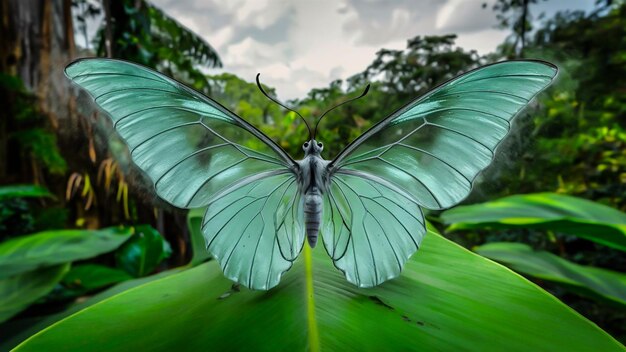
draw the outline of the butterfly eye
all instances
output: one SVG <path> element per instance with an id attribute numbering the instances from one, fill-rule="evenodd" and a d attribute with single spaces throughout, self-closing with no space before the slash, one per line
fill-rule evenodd
<path id="1" fill-rule="evenodd" d="M 317 146 L 321 148 L 323 147 L 323 144 L 320 142 L 319 143 L 318 141 Z"/>
<path id="2" fill-rule="evenodd" d="M 306 148 L 308 148 L 309 144 L 308 142 L 305 142 L 303 146 Z"/>

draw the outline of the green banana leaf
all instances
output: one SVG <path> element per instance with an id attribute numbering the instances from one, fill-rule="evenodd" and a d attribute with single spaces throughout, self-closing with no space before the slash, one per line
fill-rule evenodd
<path id="1" fill-rule="evenodd" d="M 0 200 L 8 198 L 22 198 L 45 197 L 54 197 L 46 188 L 36 185 L 10 185 L 0 187 Z"/>
<path id="2" fill-rule="evenodd" d="M 517 243 L 496 242 L 477 247 L 474 250 L 481 255 L 504 264 L 516 271 L 529 276 L 563 285 L 574 291 L 589 297 L 611 302 L 626 309 L 626 274 L 605 269 L 581 265 L 571 262 L 551 253 L 544 251 L 535 251 L 528 245 Z"/>
<path id="3" fill-rule="evenodd" d="M 58 230 L 46 231 L 30 235 L 19 237 L 0 243 L 0 278 L 4 278 L 18 274 L 58 264 L 89 258 L 114 250 L 130 238 L 131 230 L 119 228 L 108 228 L 100 230 Z"/>
<path id="4" fill-rule="evenodd" d="M 550 193 L 536 193 L 538 194 L 517 195 L 506 197 L 486 203 L 457 207 L 442 213 L 441 218 L 445 224 L 449 224 L 449 231 L 464 229 L 488 228 L 497 229 L 522 228 L 530 228 L 554 231 L 573 235 L 624 251 L 626 251 L 626 214 L 610 207 L 587 200 L 574 197 Z"/>
<path id="5" fill-rule="evenodd" d="M 312 251 L 307 245 L 302 255 L 276 288 L 269 291 L 252 291 L 235 286 L 223 276 L 217 262 L 211 261 L 174 275 L 128 290 L 94 305 L 52 325 L 26 340 L 16 348 L 17 352 L 51 350 L 92 351 L 117 351 L 148 350 L 152 351 L 253 350 L 293 350 L 332 351 L 355 350 L 453 351 L 460 350 L 492 351 L 579 350 L 624 351 L 624 347 L 595 325 L 532 283 L 504 267 L 475 254 L 434 233 L 431 229 L 417 255 L 408 262 L 401 277 L 371 289 L 359 289 L 347 282 L 321 248 Z"/>
<path id="6" fill-rule="evenodd" d="M 0 322 L 6 321 L 36 301 L 50 292 L 56 284 L 60 282 L 69 269 L 70 263 L 52 266 L 43 269 L 24 273 L 5 278 L 0 278 Z"/>

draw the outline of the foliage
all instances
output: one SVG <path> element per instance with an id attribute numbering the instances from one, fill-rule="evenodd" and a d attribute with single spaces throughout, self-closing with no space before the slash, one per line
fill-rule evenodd
<path id="1" fill-rule="evenodd" d="M 16 76 L 0 73 L 0 95 L 9 100 L 5 107 L 7 116 L 5 122 L 8 133 L 7 135 L 0 135 L 0 138 L 7 138 L 6 142 L 10 149 L 20 152 L 4 155 L 7 159 L 1 161 L 4 163 L 19 160 L 18 156 L 26 160 L 32 159 L 34 164 L 40 164 L 44 169 L 52 174 L 61 175 L 65 172 L 67 165 L 57 145 L 56 135 L 50 128 L 43 114 L 39 111 L 36 101 L 36 96 L 26 90 L 21 80 Z M 34 181 L 39 181 L 38 168 L 33 164 Z"/>
<path id="2" fill-rule="evenodd" d="M 534 251 L 530 246 L 519 243 L 493 242 L 474 248 L 476 252 L 490 259 L 503 263 L 516 271 L 535 278 L 553 282 L 579 293 L 614 304 L 622 309 L 626 309 L 626 274 L 604 269 L 579 265 L 568 261 L 554 254 L 544 251 Z"/>
<path id="3" fill-rule="evenodd" d="M 622 196 L 626 191 L 624 180 L 626 173 L 624 118 L 626 111 L 626 97 L 621 92 L 625 90 L 626 70 L 623 64 L 626 45 L 620 38 L 626 37 L 626 4 L 612 6 L 607 13 L 595 11 L 589 15 L 579 12 L 561 13 L 537 30 L 535 37 L 528 45 L 527 53 L 558 63 L 561 69 L 558 82 L 540 100 L 542 108 L 533 114 L 531 127 L 521 133 L 534 137 L 519 146 L 525 150 L 522 159 L 510 174 L 501 176 L 499 183 L 507 186 L 507 192 L 512 193 L 552 190 L 580 196 L 610 204 L 622 210 L 626 209 L 626 199 Z M 542 170 L 538 174 L 532 170 Z"/>
<path id="4" fill-rule="evenodd" d="M 5 238 L 17 236 L 26 233 L 33 232 L 36 228 L 41 219 L 41 214 L 37 215 L 34 209 L 31 209 L 31 204 L 26 199 L 41 198 L 52 198 L 53 196 L 48 190 L 43 187 L 36 185 L 8 185 L 6 186 L 0 186 L 0 240 Z"/>
<path id="5" fill-rule="evenodd" d="M 148 66 L 180 79 L 196 89 L 206 93 L 210 92 L 210 87 L 205 76 L 197 66 L 212 67 L 221 67 L 221 62 L 216 52 L 210 44 L 153 5 L 146 1 L 124 0 L 124 1 L 110 1 L 111 28 L 106 28 L 107 24 L 99 30 L 98 47 L 99 55 L 126 59 L 138 63 Z M 107 39 L 115 42 L 107 53 Z M 107 31 L 111 33 L 111 37 L 107 38 Z"/>
<path id="6" fill-rule="evenodd" d="M 13 239 L 0 243 L 0 277 L 5 277 L 49 266 L 88 258 L 114 250 L 129 239 L 130 233 L 129 229 L 115 228 L 99 230 L 59 230 L 43 232 Z"/>
<path id="7" fill-rule="evenodd" d="M 80 264 L 82 265 L 73 266 L 69 272 L 63 277 L 62 282 L 64 286 L 73 291 L 72 294 L 77 296 L 85 294 L 98 289 L 132 279 L 133 277 L 126 272 L 120 269 L 112 268 L 107 266 L 95 264 Z"/>
<path id="8" fill-rule="evenodd" d="M 74 350 L 126 350 L 136 348 L 170 350 L 182 345 L 194 351 L 209 346 L 215 349 L 279 349 L 302 350 L 388 349 L 392 340 L 394 347 L 407 350 L 463 349 L 470 345 L 477 350 L 514 350 L 541 349 L 547 346 L 557 349 L 581 349 L 622 350 L 621 346 L 597 327 L 534 285 L 500 266 L 473 254 L 438 235 L 430 230 L 420 254 L 408 262 L 403 277 L 372 289 L 358 289 L 347 282 L 322 251 L 306 249 L 304 255 L 286 275 L 281 285 L 269 292 L 240 289 L 224 278 L 218 264 L 213 261 L 121 293 L 58 322 L 22 343 L 15 351 L 27 351 L 60 346 Z M 94 320 L 101 321 L 116 320 L 117 324 L 104 324 L 99 329 L 76 330 Z M 166 321 L 158 317 L 172 317 Z M 96 347 L 92 341 L 101 341 Z"/>
<path id="9" fill-rule="evenodd" d="M 171 248 L 158 231 L 149 226 L 142 225 L 134 228 L 134 234 L 131 239 L 124 244 L 116 253 L 116 265 L 135 277 L 141 277 L 149 274 L 165 259 L 171 255 Z"/>
<path id="10" fill-rule="evenodd" d="M 129 238 L 129 232 L 116 228 L 97 231 L 73 230 L 63 230 L 43 232 L 0 242 L 0 323 L 10 318 L 45 296 L 52 291 L 68 272 L 72 261 L 90 258 L 115 249 Z"/>
<path id="11" fill-rule="evenodd" d="M 63 263 L 15 275 L 0 278 L 0 323 L 5 321 L 12 317 L 49 293 L 68 271 L 70 263 Z"/>
<path id="12" fill-rule="evenodd" d="M 460 206 L 442 213 L 441 218 L 446 224 L 450 225 L 449 231 L 481 228 L 486 229 L 531 228 L 570 234 L 614 248 L 626 251 L 626 214 L 609 207 L 586 200 L 569 196 L 549 193 L 538 193 L 540 194 L 515 195 L 480 204 Z"/>
<path id="13" fill-rule="evenodd" d="M 489 258 L 499 261 L 524 274 L 539 279 L 544 287 L 546 282 L 557 286 L 551 291 L 566 299 L 568 290 L 597 300 L 596 304 L 577 305 L 586 315 L 594 318 L 619 336 L 623 331 L 623 321 L 626 316 L 623 303 L 626 296 L 626 279 L 623 273 L 589 265 L 603 266 L 623 271 L 626 267 L 624 260 L 626 225 L 626 214 L 601 204 L 569 196 L 547 193 L 511 196 L 481 204 L 462 206 L 443 212 L 440 218 L 449 225 L 448 230 L 465 232 L 465 239 L 473 239 L 473 243 L 487 243 L 473 249 Z M 530 242 L 536 248 L 542 248 L 559 254 L 558 255 L 542 250 L 533 251 L 532 247 L 519 243 L 502 243 L 511 240 Z M 616 304 L 623 310 L 616 310 L 610 307 Z M 580 302 L 581 298 L 575 299 L 570 298 L 569 302 Z M 594 246 L 582 238 L 599 244 Z M 539 235 L 540 240 L 531 240 Z M 557 288 L 564 287 L 565 291 Z"/>
<path id="14" fill-rule="evenodd" d="M 12 185 L 8 186 L 0 186 L 0 199 L 13 198 L 50 197 L 52 197 L 52 194 L 48 190 L 43 187 L 36 185 Z"/>
<path id="15" fill-rule="evenodd" d="M 182 268 L 175 268 L 156 274 L 140 278 L 126 280 L 101 292 L 94 293 L 90 296 L 83 296 L 81 300 L 77 300 L 63 310 L 35 318 L 25 319 L 20 320 L 16 319 L 8 321 L 0 325 L 0 350 L 5 351 L 11 350 L 24 340 L 51 325 L 63 319 L 95 304 L 125 291 L 162 278 L 180 272 Z M 73 289 L 81 290 L 81 286 L 76 286 L 77 282 L 64 282 L 64 284 Z M 71 275 L 71 271 L 64 277 L 67 278 Z M 95 273 L 102 273 L 97 268 Z M 85 269 L 84 274 L 89 274 Z"/>
<path id="16" fill-rule="evenodd" d="M 524 51 L 529 35 L 533 29 L 532 26 L 534 18 L 530 10 L 531 5 L 537 4 L 540 0 L 496 0 L 492 6 L 492 10 L 496 12 L 496 18 L 499 23 L 499 27 L 504 28 L 510 28 L 511 33 L 505 42 L 501 45 L 500 50 L 510 58 L 524 56 Z M 483 2 L 483 9 L 487 4 Z M 539 18 L 543 17 L 542 13 Z"/>

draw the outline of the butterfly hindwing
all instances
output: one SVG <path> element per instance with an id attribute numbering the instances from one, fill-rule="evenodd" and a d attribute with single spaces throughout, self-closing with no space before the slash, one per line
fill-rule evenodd
<path id="1" fill-rule="evenodd" d="M 325 195 L 325 226 L 322 230 L 322 238 L 324 246 L 334 261 L 336 267 L 343 271 L 348 281 L 360 287 L 372 287 L 399 275 L 405 263 L 418 248 L 425 232 L 424 219 L 419 205 L 402 190 L 379 179 L 366 179 L 352 173 L 340 173 L 333 175 L 330 187 Z"/>
<path id="2" fill-rule="evenodd" d="M 302 249 L 304 242 L 303 198 L 294 174 L 290 172 L 270 172 L 265 175 L 261 174 L 257 180 L 240 182 L 225 190 L 210 202 L 202 224 L 202 232 L 206 240 L 208 250 L 220 264 L 225 276 L 250 288 L 266 290 L 278 284 L 281 275 L 290 268 Z"/>
<path id="3" fill-rule="evenodd" d="M 277 145 L 251 125 L 216 102 L 153 70 L 125 61 L 106 59 L 81 59 L 70 64 L 66 69 L 66 75 L 74 82 L 89 92 L 96 102 L 110 117 L 116 130 L 128 145 L 132 159 L 151 179 L 159 196 L 178 208 L 192 208 L 206 205 L 212 195 L 239 179 L 253 176 L 261 171 L 284 170 L 294 165 L 294 161 Z"/>

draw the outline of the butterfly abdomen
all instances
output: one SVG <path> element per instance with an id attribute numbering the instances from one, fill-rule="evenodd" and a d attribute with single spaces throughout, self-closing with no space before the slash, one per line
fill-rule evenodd
<path id="1" fill-rule="evenodd" d="M 304 216 L 308 242 L 311 248 L 314 248 L 317 242 L 322 214 L 323 199 L 319 188 L 315 187 L 311 187 L 306 193 L 304 199 Z"/>

